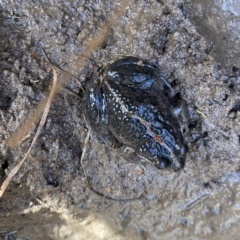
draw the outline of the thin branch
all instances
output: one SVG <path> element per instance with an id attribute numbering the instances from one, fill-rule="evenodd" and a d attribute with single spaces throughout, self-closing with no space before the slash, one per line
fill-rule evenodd
<path id="1" fill-rule="evenodd" d="M 54 97 L 57 86 L 57 76 L 55 68 L 51 65 L 53 72 L 53 84 L 44 109 L 39 125 L 37 131 L 29 148 L 26 154 L 19 164 L 12 169 L 7 177 L 3 183 L 0 189 L 0 197 L 2 196 L 5 190 L 22 165 L 25 161 L 30 152 L 34 146 L 37 140 L 46 121 L 46 120 L 50 107 L 53 97 Z"/>
<path id="2" fill-rule="evenodd" d="M 99 192 L 92 187 L 89 181 L 89 179 L 86 170 L 84 166 L 83 161 L 85 154 L 87 146 L 89 139 L 90 134 L 90 130 L 89 128 L 86 137 L 84 141 L 84 145 L 80 161 L 82 169 L 83 169 L 84 175 L 86 180 L 86 184 L 89 189 L 96 194 L 100 196 L 110 200 L 121 201 L 132 201 L 140 198 L 142 194 L 139 194 L 139 196 L 132 198 L 115 198 L 107 195 L 103 193 Z"/>
<path id="3" fill-rule="evenodd" d="M 61 67 L 52 62 L 51 62 L 46 53 L 44 49 L 40 46 L 41 49 L 45 58 L 47 59 L 49 63 L 62 72 L 68 75 L 72 78 L 78 81 L 79 83 L 80 81 L 81 88 L 84 93 L 85 91 L 84 86 L 83 86 L 81 81 L 76 77 L 67 71 L 62 69 Z"/>

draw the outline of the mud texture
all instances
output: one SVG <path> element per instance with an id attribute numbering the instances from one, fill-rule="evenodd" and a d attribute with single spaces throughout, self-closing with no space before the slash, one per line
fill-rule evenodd
<path id="1" fill-rule="evenodd" d="M 122 158 L 117 151 L 108 147 L 92 132 L 84 161 L 91 185 L 99 191 L 116 198 L 140 198 L 133 201 L 122 202 L 109 200 L 99 196 L 88 189 L 80 163 L 80 159 L 87 130 L 87 124 L 84 118 L 81 98 L 63 93 L 57 94 L 53 101 L 48 118 L 37 144 L 29 157 L 0 200 L 0 239 L 168 239 L 239 239 L 240 203 L 240 154 L 239 150 L 240 140 L 240 70 L 236 65 L 227 71 L 224 65 L 214 59 L 211 54 L 212 45 L 201 36 L 189 19 L 191 7 L 181 1 L 172 0 L 160 1 L 130 1 L 126 10 L 109 32 L 103 45 L 94 52 L 84 68 L 72 73 L 82 81 L 88 79 L 96 69 L 127 55 L 140 57 L 158 66 L 167 79 L 186 102 L 190 113 L 189 131 L 184 134 L 189 149 L 185 169 L 179 172 L 161 171 L 147 163 L 131 163 Z M 6 141 L 12 132 L 20 126 L 34 109 L 51 85 L 52 79 L 51 68 L 41 52 L 40 45 L 43 47 L 52 61 L 71 73 L 71 68 L 86 44 L 103 25 L 105 21 L 117 6 L 116 1 L 54 1 L 9 1 L 3 1 L 0 10 L 0 179 L 2 183 L 8 172 L 25 155 L 37 128 L 31 131 L 19 147 L 7 147 Z M 80 82 L 70 78 L 65 87 L 80 94 Z"/>
<path id="2" fill-rule="evenodd" d="M 194 24 L 201 35 L 205 37 L 208 42 L 212 45 L 211 53 L 217 61 L 221 63 L 225 66 L 229 68 L 233 66 L 240 68 L 240 50 L 239 52 L 240 44 L 240 30 L 239 26 L 240 22 L 239 15 L 240 17 L 240 5 L 238 0 L 223 0 L 219 1 L 211 0 L 192 0 L 188 2 L 189 14 L 191 20 Z"/>

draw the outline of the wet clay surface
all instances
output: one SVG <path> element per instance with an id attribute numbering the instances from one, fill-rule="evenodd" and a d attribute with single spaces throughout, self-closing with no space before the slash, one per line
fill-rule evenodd
<path id="1" fill-rule="evenodd" d="M 7 237 L 38 239 L 160 239 L 200 239 L 238 239 L 240 214 L 239 163 L 240 126 L 239 121 L 239 80 L 240 72 L 237 67 L 232 68 L 232 73 L 226 71 L 224 66 L 215 61 L 209 53 L 210 46 L 199 34 L 188 18 L 187 8 L 181 1 L 130 1 L 129 6 L 108 34 L 102 47 L 95 51 L 84 68 L 72 73 L 82 81 L 87 80 L 98 67 L 105 66 L 126 55 L 137 56 L 158 66 L 162 73 L 186 102 L 190 113 L 190 125 L 185 137 L 188 147 L 188 153 L 184 170 L 176 172 L 166 170 L 162 171 L 147 163 L 134 163 L 127 161 L 116 151 L 106 145 L 92 132 L 84 161 L 91 185 L 97 190 L 115 198 L 140 198 L 133 201 L 120 202 L 108 200 L 93 193 L 87 187 L 80 161 L 88 124 L 83 116 L 82 100 L 74 96 L 60 93 L 55 96 L 45 126 L 36 146 L 29 157 L 0 200 L 0 238 Z M 9 171 L 26 153 L 36 129 L 32 130 L 19 147 L 10 148 L 6 144 L 6 140 L 10 135 L 26 118 L 44 96 L 51 83 L 52 75 L 50 66 L 42 56 L 39 44 L 44 48 L 51 60 L 63 68 L 71 72 L 71 65 L 83 50 L 87 42 L 94 35 L 117 5 L 114 1 L 70 1 L 66 2 L 52 1 L 41 1 L 33 3 L 29 1 L 3 1 L 0 14 L 0 54 L 0 180 L 3 181 Z M 70 78 L 67 84 L 67 88 L 80 93 L 80 83 Z M 13 230 L 19 230 L 14 234 L 6 235 Z"/>
<path id="2" fill-rule="evenodd" d="M 208 42 L 212 45 L 211 53 L 217 61 L 229 67 L 235 66 L 239 68 L 240 64 L 239 60 L 240 56 L 239 48 L 240 46 L 240 31 L 239 27 L 240 22 L 239 18 L 240 12 L 240 6 L 238 0 L 224 0 L 220 1 L 210 0 L 193 0 L 189 1 L 186 1 L 188 6 L 191 11 L 189 11 L 189 15 L 191 20 L 194 24 L 201 35 L 205 37 Z"/>

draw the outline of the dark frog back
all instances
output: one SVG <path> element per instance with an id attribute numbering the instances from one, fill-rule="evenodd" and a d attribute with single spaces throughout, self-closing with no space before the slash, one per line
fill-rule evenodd
<path id="1" fill-rule="evenodd" d="M 161 90 L 162 81 L 159 79 L 158 74 L 155 68 L 146 62 L 138 58 L 132 57 L 128 57 L 115 62 L 108 66 L 104 73 L 104 81 L 101 87 L 97 86 L 91 91 L 100 92 L 94 97 L 99 102 L 99 95 L 102 100 L 98 107 L 95 107 L 95 112 L 98 112 L 95 122 L 89 119 L 91 114 L 85 114 L 91 127 L 96 128 L 96 122 L 104 122 L 104 129 L 110 133 L 120 142 L 135 149 L 137 154 L 148 159 L 159 168 L 170 167 L 177 170 L 184 166 L 186 155 L 186 149 L 178 120 L 174 115 L 170 103 Z M 99 133 L 101 126 L 97 132 Z"/>

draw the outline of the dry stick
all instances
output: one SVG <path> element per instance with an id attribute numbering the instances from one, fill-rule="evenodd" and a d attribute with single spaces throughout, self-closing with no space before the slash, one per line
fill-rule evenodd
<path id="1" fill-rule="evenodd" d="M 12 169 L 7 177 L 3 183 L 0 189 L 0 197 L 2 196 L 5 190 L 12 179 L 16 174 L 26 159 L 37 140 L 44 125 L 46 121 L 47 116 L 49 111 L 52 100 L 55 94 L 55 91 L 57 87 L 57 75 L 55 70 L 53 66 L 51 65 L 53 72 L 53 84 L 45 107 L 36 133 L 30 146 L 26 154 L 19 164 Z"/>
<path id="2" fill-rule="evenodd" d="M 72 64 L 71 65 L 71 72 L 78 72 L 79 69 L 84 66 L 87 60 L 91 55 L 92 51 L 96 50 L 102 43 L 103 42 L 107 32 L 109 31 L 111 27 L 115 24 L 118 17 L 122 15 L 124 11 L 128 4 L 129 0 L 124 0 L 120 3 L 122 4 L 118 4 L 117 3 L 118 7 L 107 21 L 105 24 L 89 42 L 85 51 L 84 54 L 80 55 L 78 59 L 78 61 L 76 61 Z M 7 139 L 7 144 L 12 147 L 17 146 L 18 146 L 21 141 L 26 134 L 31 130 L 36 123 L 40 117 L 46 104 L 46 101 L 42 101 L 38 106 L 35 112 L 25 121 L 24 122 L 21 127 L 20 127 L 13 133 L 9 139 Z M 55 93 L 59 92 L 62 88 L 63 84 L 65 84 L 67 81 L 69 77 L 69 72 L 68 74 L 64 73 L 63 76 L 58 78 L 58 86 L 56 90 L 55 89 Z"/>
<path id="3" fill-rule="evenodd" d="M 106 198 L 110 200 L 121 201 L 130 201 L 138 199 L 141 197 L 142 193 L 138 196 L 133 198 L 114 198 L 103 193 L 99 192 L 92 187 L 89 181 L 89 179 L 85 168 L 83 164 L 83 161 L 85 154 L 86 151 L 88 140 L 89 142 L 90 130 L 89 128 L 86 137 L 84 141 L 84 145 L 80 161 L 80 163 L 82 167 L 86 181 L 86 184 L 88 188 L 96 194 L 102 197 Z"/>
<path id="4" fill-rule="evenodd" d="M 72 74 L 65 70 L 64 70 L 59 66 L 52 62 L 51 62 L 46 53 L 44 49 L 40 46 L 41 49 L 45 58 L 46 58 L 49 63 L 62 72 L 68 75 L 72 78 L 78 81 L 79 83 L 80 81 L 81 88 L 83 92 L 85 91 L 84 87 L 81 81 Z M 67 92 L 71 94 L 73 94 L 69 92 L 71 91 Z M 76 95 L 75 92 L 74 95 Z M 68 91 L 67 88 L 66 90 Z M 62 88 L 61 90 L 63 90 Z"/>
<path id="5" fill-rule="evenodd" d="M 63 84 L 67 82 L 68 78 L 68 74 L 63 74 L 63 76 L 57 80 L 57 77 L 55 69 L 52 65 L 54 76 L 52 89 L 51 90 L 47 102 L 43 101 L 39 104 L 36 110 L 32 116 L 15 132 L 12 135 L 7 141 L 7 144 L 11 146 L 16 146 L 37 121 L 41 115 L 43 110 L 43 114 L 41 118 L 37 132 L 31 144 L 27 153 L 23 159 L 9 174 L 7 178 L 3 183 L 0 189 L 0 197 L 2 196 L 6 188 L 19 169 L 26 159 L 35 143 L 46 120 L 47 115 L 50 107 L 51 102 L 55 94 L 62 88 Z M 96 35 L 92 40 L 90 40 L 86 50 L 84 54 L 85 59 L 80 56 L 79 60 L 76 64 L 71 66 L 73 71 L 75 72 L 81 67 L 85 65 L 86 61 L 90 56 L 93 50 L 97 49 L 101 44 L 105 38 L 106 34 L 115 23 L 117 19 L 123 12 L 125 8 L 128 4 L 128 0 L 124 0 L 118 8 L 112 15 L 108 20 L 105 25 Z"/>

